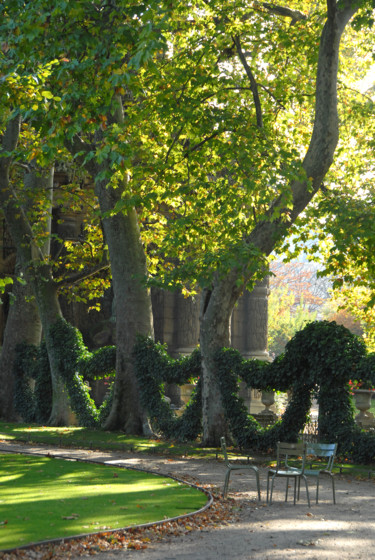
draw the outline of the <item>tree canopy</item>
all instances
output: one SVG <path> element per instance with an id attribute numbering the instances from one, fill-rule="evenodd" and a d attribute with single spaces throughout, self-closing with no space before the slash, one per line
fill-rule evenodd
<path id="1" fill-rule="evenodd" d="M 166 287 L 182 287 L 188 293 L 199 287 L 202 291 L 201 342 L 203 365 L 204 441 L 214 443 L 224 430 L 220 397 L 215 379 L 214 350 L 228 344 L 229 322 L 233 307 L 243 289 L 268 273 L 268 257 L 292 230 L 292 226 L 324 185 L 342 132 L 337 161 L 345 161 L 345 153 L 370 107 L 352 87 L 354 78 L 364 77 L 371 63 L 372 33 L 373 0 L 343 0 L 278 2 L 195 0 L 189 3 L 85 0 L 79 3 L 5 0 L 0 8 L 1 61 L 1 101 L 4 106 L 2 130 L 10 130 L 18 120 L 23 134 L 30 127 L 38 136 L 38 143 L 32 142 L 31 153 L 44 167 L 67 152 L 92 176 L 110 258 L 117 311 L 119 341 L 114 409 L 108 425 L 140 430 L 141 417 L 118 421 L 119 412 L 137 400 L 136 383 L 128 368 L 135 331 L 148 335 L 152 329 L 149 296 L 144 282 L 147 277 Z M 3 141 L 3 161 L 11 165 L 18 159 L 17 142 L 8 147 Z"/>

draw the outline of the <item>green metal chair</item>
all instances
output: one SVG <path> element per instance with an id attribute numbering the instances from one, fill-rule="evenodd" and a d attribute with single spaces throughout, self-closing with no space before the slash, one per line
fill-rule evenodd
<path id="1" fill-rule="evenodd" d="M 299 498 L 300 482 L 302 477 L 305 483 L 308 505 L 310 508 L 310 501 L 307 480 L 305 472 L 306 456 L 306 443 L 288 443 L 278 442 L 277 447 L 277 463 L 275 468 L 268 469 L 267 478 L 267 502 L 272 503 L 272 498 L 275 479 L 279 477 L 286 478 L 286 485 L 285 502 L 288 498 L 289 478 L 294 479 L 294 506 L 296 502 L 296 498 L 297 480 L 298 482 L 298 500 Z M 288 462 L 290 458 L 297 458 L 299 461 L 299 467 L 291 466 Z M 271 488 L 269 494 L 269 482 L 271 478 Z"/>
<path id="2" fill-rule="evenodd" d="M 307 443 L 307 448 L 308 462 L 310 462 L 310 468 L 304 471 L 305 476 L 310 477 L 315 477 L 317 481 L 316 490 L 316 503 L 318 503 L 319 493 L 319 484 L 321 475 L 326 475 L 331 477 L 333 497 L 333 503 L 336 504 L 334 475 L 333 475 L 332 471 L 337 448 L 337 443 L 332 444 L 314 443 Z M 318 464 L 316 460 L 325 458 L 327 462 L 322 465 L 321 460 Z M 315 466 L 313 469 L 314 464 L 315 462 Z"/>
<path id="3" fill-rule="evenodd" d="M 227 451 L 225 437 L 221 437 L 220 442 L 221 440 L 221 446 L 225 461 L 227 470 L 224 483 L 223 494 L 224 499 L 228 492 L 229 480 L 231 472 L 235 470 L 247 470 L 249 469 L 255 472 L 257 488 L 258 495 L 258 499 L 261 500 L 260 487 L 259 473 L 259 469 L 255 466 L 250 464 L 246 464 L 232 463 L 229 461 Z"/>

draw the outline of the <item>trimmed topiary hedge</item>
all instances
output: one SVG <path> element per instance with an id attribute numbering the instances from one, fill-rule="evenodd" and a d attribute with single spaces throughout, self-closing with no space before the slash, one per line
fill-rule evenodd
<path id="1" fill-rule="evenodd" d="M 375 386 L 375 354 L 367 354 L 363 341 L 344 327 L 333 322 L 317 321 L 309 324 L 288 343 L 283 354 L 270 363 L 245 359 L 235 349 L 223 349 L 217 352 L 215 359 L 217 377 L 222 396 L 222 401 L 231 432 L 239 445 L 264 450 L 275 447 L 277 441 L 295 441 L 307 421 L 312 397 L 316 396 L 319 403 L 319 433 L 322 441 L 339 442 L 339 452 L 359 462 L 371 462 L 375 456 L 375 433 L 363 432 L 355 423 L 349 381 L 355 379 Z M 155 343 L 150 339 L 139 337 L 133 351 L 142 404 L 147 409 L 154 430 L 169 438 L 191 440 L 196 438 L 201 430 L 201 357 L 198 349 L 189 357 L 174 359 L 168 356 L 165 346 Z M 56 347 L 61 349 L 61 370 L 70 395 L 72 407 L 82 426 L 99 426 L 110 410 L 111 396 L 98 411 L 89 395 L 88 389 L 83 381 L 82 374 L 90 378 L 106 377 L 114 374 L 115 360 L 115 347 L 107 347 L 93 353 L 87 351 L 79 331 L 63 320 L 58 320 L 50 334 L 56 341 Z M 49 411 L 48 386 L 50 379 L 45 349 L 19 347 L 16 365 L 16 404 L 18 412 L 28 421 L 45 421 Z M 292 397 L 281 419 L 274 425 L 264 428 L 249 414 L 243 402 L 238 396 L 238 384 L 241 379 L 247 386 L 261 390 L 291 391 Z M 182 416 L 178 417 L 165 400 L 164 383 L 186 384 L 193 378 L 197 380 L 195 391 Z M 31 391 L 29 381 L 30 377 L 36 380 L 36 389 Z"/>
<path id="2" fill-rule="evenodd" d="M 98 410 L 89 393 L 89 389 L 84 380 L 83 375 L 87 380 L 115 376 L 115 368 L 116 350 L 114 346 L 101 349 L 93 353 L 89 352 L 83 342 L 81 332 L 63 319 L 59 319 L 51 328 L 50 335 L 59 354 L 59 368 L 65 382 L 68 392 L 72 409 L 75 413 L 80 425 L 86 427 L 99 427 L 100 423 L 104 421 L 109 412 L 112 395 L 109 393 L 109 402 L 105 401 Z M 43 343 L 39 348 L 25 344 L 18 346 L 16 351 L 15 370 L 16 385 L 15 396 L 15 408 L 25 421 L 33 421 L 44 423 L 48 420 L 51 410 L 52 392 L 50 371 L 47 353 Z M 35 379 L 35 390 L 31 389 L 29 379 Z"/>
<path id="3" fill-rule="evenodd" d="M 317 396 L 320 408 L 319 425 L 321 441 L 339 442 L 339 452 L 359 462 L 371 462 L 375 456 L 375 434 L 363 432 L 355 423 L 353 416 L 353 406 L 348 383 L 351 379 L 361 379 L 375 385 L 375 354 L 367 354 L 363 341 L 344 327 L 328 321 L 317 321 L 309 324 L 288 343 L 284 353 L 271 363 L 243 359 L 239 352 L 233 349 L 223 349 L 217 352 L 215 359 L 217 377 L 221 391 L 223 405 L 230 429 L 236 441 L 241 447 L 265 450 L 275 447 L 277 441 L 295 441 L 308 419 L 312 397 Z M 189 357 L 180 361 L 172 360 L 166 355 L 165 348 L 147 339 L 139 339 L 134 350 L 137 371 L 143 402 L 152 418 L 156 419 L 158 427 L 167 437 L 176 437 L 185 430 L 181 425 L 182 420 L 170 420 L 172 413 L 163 400 L 163 382 L 171 382 L 168 373 L 180 365 L 184 367 L 189 363 Z M 264 428 L 249 414 L 243 402 L 238 396 L 238 384 L 241 379 L 247 386 L 261 390 L 291 391 L 292 397 L 281 419 L 274 425 Z M 194 438 L 200 433 L 198 422 L 190 432 L 190 437 Z M 182 375 L 177 381 L 184 383 Z M 198 354 L 192 360 L 198 359 Z"/>

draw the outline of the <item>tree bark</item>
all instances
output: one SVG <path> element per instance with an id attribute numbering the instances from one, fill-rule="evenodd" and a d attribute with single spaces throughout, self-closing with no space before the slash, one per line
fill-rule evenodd
<path id="1" fill-rule="evenodd" d="M 132 352 L 137 334 L 152 336 L 153 332 L 151 300 L 150 293 L 144 283 L 147 274 L 145 253 L 141 242 L 136 212 L 132 208 L 126 215 L 122 213 L 103 219 L 103 223 L 106 241 L 109 249 L 115 305 L 116 321 L 116 345 L 117 349 L 116 364 L 116 373 L 113 404 L 110 414 L 105 424 L 105 429 L 120 429 L 129 434 L 139 434 L 148 433 L 148 426 L 145 412 L 141 406 L 137 381 L 135 373 Z M 96 189 L 101 208 L 103 212 L 113 208 L 114 201 L 122 195 L 104 184 L 99 184 Z"/>
<path id="2" fill-rule="evenodd" d="M 34 294 L 45 338 L 50 365 L 53 391 L 53 399 L 51 416 L 49 420 L 49 425 L 67 425 L 71 417 L 71 411 L 64 385 L 59 374 L 59 361 L 56 349 L 53 345 L 49 335 L 50 328 L 61 315 L 57 292 L 57 287 L 53 279 L 49 263 L 45 261 L 43 252 L 35 241 L 31 227 L 24 209 L 18 200 L 10 181 L 9 174 L 12 161 L 12 152 L 17 146 L 20 130 L 21 120 L 18 115 L 9 121 L 2 138 L 2 151 L 9 155 L 0 158 L 0 203 L 14 243 L 17 249 L 17 254 L 26 280 L 30 285 Z"/>
<path id="3" fill-rule="evenodd" d="M 105 429 L 120 430 L 130 434 L 149 435 L 150 431 L 146 412 L 141 405 L 137 380 L 132 356 L 132 352 L 137 334 L 153 337 L 153 325 L 151 295 L 145 283 L 147 272 L 146 256 L 140 235 L 137 213 L 134 207 L 114 213 L 117 204 L 123 202 L 128 193 L 127 177 L 124 177 L 122 184 L 118 184 L 114 187 L 108 179 L 96 180 L 94 179 L 105 170 L 110 177 L 111 161 L 105 162 L 99 165 L 92 159 L 84 165 L 95 181 L 95 193 L 99 201 L 106 244 L 108 245 L 113 287 L 116 319 L 116 374 L 112 409 L 104 425 Z M 108 117 L 108 123 L 124 124 L 124 115 L 121 96 L 114 96 L 114 109 Z M 84 152 L 95 147 L 86 145 L 78 136 L 66 144 L 73 155 Z M 101 136 L 98 132 L 97 141 L 101 142 Z"/>
<path id="4" fill-rule="evenodd" d="M 15 350 L 18 344 L 25 342 L 32 345 L 39 345 L 41 340 L 41 325 L 35 299 L 31 299 L 33 295 L 29 283 L 22 284 L 15 279 L 12 291 L 14 299 L 10 306 L 5 329 L 2 349 L 0 359 L 0 414 L 2 419 L 9 421 L 16 420 L 16 415 L 14 409 L 14 379 L 13 368 L 15 356 Z M 16 268 L 16 276 L 20 273 L 20 269 L 18 262 Z"/>
<path id="5" fill-rule="evenodd" d="M 208 446 L 217 446 L 221 437 L 226 435 L 228 431 L 224 413 L 220 390 L 216 381 L 214 356 L 218 349 L 230 346 L 230 321 L 234 305 L 240 295 L 230 275 L 226 279 L 216 277 L 211 290 L 204 289 L 201 296 L 200 327 L 200 345 L 202 360 L 202 419 L 204 444 Z"/>
<path id="6" fill-rule="evenodd" d="M 322 32 L 320 44 L 316 84 L 316 98 L 314 126 L 309 147 L 303 162 L 303 166 L 311 184 L 306 181 L 294 181 L 291 185 L 293 196 L 293 208 L 283 210 L 283 194 L 273 202 L 265 217 L 271 217 L 275 207 L 281 208 L 281 218 L 276 220 L 266 219 L 259 221 L 247 238 L 247 244 L 258 249 L 266 258 L 273 251 L 277 244 L 288 232 L 289 228 L 309 203 L 319 189 L 324 178 L 332 163 L 339 136 L 337 105 L 337 75 L 339 60 L 339 51 L 341 36 L 347 24 L 359 8 L 348 0 L 338 3 L 332 0 L 327 1 L 327 20 Z M 229 319 L 235 303 L 246 285 L 259 267 L 258 262 L 250 262 L 246 270 L 233 270 L 223 278 L 216 274 L 210 291 L 203 292 L 201 308 L 201 327 L 200 342 L 203 364 L 203 445 L 219 446 L 219 438 L 226 430 L 220 396 L 215 375 L 215 366 L 212 358 L 216 349 L 229 344 Z M 240 277 L 244 279 L 242 283 L 238 282 Z"/>

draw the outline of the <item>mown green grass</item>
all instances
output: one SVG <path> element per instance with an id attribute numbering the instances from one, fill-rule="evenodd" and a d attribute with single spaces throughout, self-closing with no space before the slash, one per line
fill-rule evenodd
<path id="1" fill-rule="evenodd" d="M 200 509 L 207 501 L 207 496 L 195 488 L 171 479 L 137 471 L 123 469 L 115 466 L 84 463 L 47 457 L 17 455 L 4 453 L 0 455 L 0 550 L 13 548 L 40 541 L 108 530 L 151 522 L 181 515 Z"/>
<path id="2" fill-rule="evenodd" d="M 133 451 L 151 453 L 168 454 L 174 456 L 191 455 L 203 457 L 215 457 L 218 449 L 204 449 L 196 443 L 177 443 L 172 441 L 158 440 L 126 435 L 121 432 L 111 432 L 79 427 L 64 427 L 60 428 L 21 423 L 0 422 L 0 439 L 12 441 L 47 444 L 57 446 L 118 451 Z"/>

